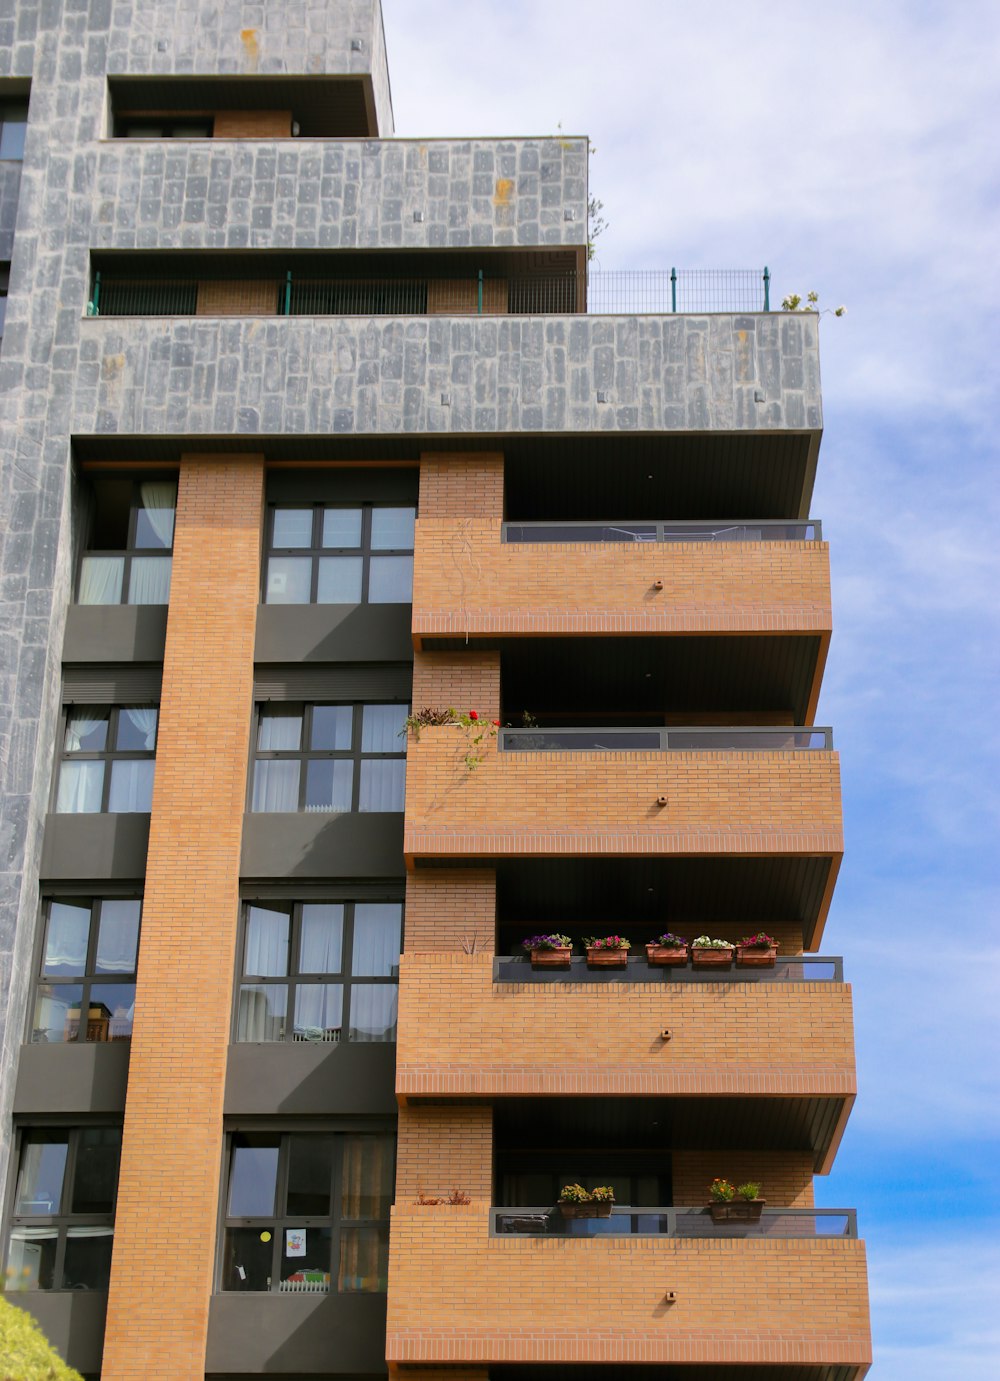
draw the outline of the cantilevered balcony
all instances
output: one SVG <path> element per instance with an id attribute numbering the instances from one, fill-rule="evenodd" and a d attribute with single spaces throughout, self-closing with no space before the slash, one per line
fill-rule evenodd
<path id="1" fill-rule="evenodd" d="M 719 1237 L 652 1234 L 576 1236 L 489 1231 L 497 1216 L 476 1202 L 466 1207 L 427 1207 L 397 1202 L 391 1226 L 387 1353 L 390 1364 L 691 1363 L 762 1368 L 780 1365 L 845 1368 L 840 1376 L 862 1376 L 871 1360 L 863 1243 L 848 1235 L 816 1232 L 822 1218 L 809 1214 L 778 1217 L 788 1235 L 773 1232 L 726 1241 Z M 849 1213 L 829 1222 L 852 1224 Z"/>

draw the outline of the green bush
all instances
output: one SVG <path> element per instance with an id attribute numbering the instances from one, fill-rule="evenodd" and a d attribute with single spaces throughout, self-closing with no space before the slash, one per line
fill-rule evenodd
<path id="1" fill-rule="evenodd" d="M 45 1337 L 35 1319 L 23 1310 L 0 1297 L 0 1381 L 82 1381 L 80 1374 L 64 1362 Z"/>

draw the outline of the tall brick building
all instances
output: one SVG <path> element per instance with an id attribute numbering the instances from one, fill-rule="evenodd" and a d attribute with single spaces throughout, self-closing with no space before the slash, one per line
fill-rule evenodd
<path id="1" fill-rule="evenodd" d="M 87 1378 L 239 1381 L 248 1376 L 587 1381 L 848 1381 L 865 1376 L 870 1358 L 864 1250 L 851 1211 L 813 1210 L 813 1175 L 829 1170 L 855 1094 L 851 1002 L 839 959 L 818 953 L 843 845 L 837 757 L 814 717 L 830 632 L 828 552 L 809 508 L 822 427 L 816 317 L 770 314 L 765 300 L 676 300 L 629 305 L 630 280 L 587 275 L 587 143 L 584 138 L 395 140 L 379 0 L 57 0 L 0 6 L 0 252 L 7 311 L 0 356 L 2 501 L 0 994 L 5 1267 L 8 1288 Z M 665 931 L 732 942 L 764 929 L 778 941 L 773 966 L 657 966 L 644 946 Z M 564 1216 L 558 1194 L 570 1182 L 615 1188 L 607 1216 Z M 715 1177 L 764 1185 L 750 1206 L 709 1213 L 706 1188 Z M 521 942 L 551 932 L 574 941 L 567 967 L 533 967 Z M 582 940 L 615 933 L 632 941 L 623 966 L 594 967 Z"/>

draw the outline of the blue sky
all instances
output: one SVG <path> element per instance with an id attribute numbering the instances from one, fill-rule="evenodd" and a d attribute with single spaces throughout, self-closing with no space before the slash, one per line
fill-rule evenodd
<path id="1" fill-rule="evenodd" d="M 833 1175 L 817 1182 L 820 1203 L 856 1207 L 868 1246 L 876 1356 L 871 1381 L 992 1381 L 1000 1354 L 1000 1095 L 998 882 L 1000 717 L 991 713 L 998 684 L 1000 509 L 996 330 L 1000 252 L 1000 7 L 993 3 L 850 2 L 691 5 L 684 0 L 383 0 L 397 130 L 401 136 L 587 133 L 592 137 L 591 190 L 603 200 L 609 228 L 597 244 L 603 269 L 771 266 L 776 296 L 815 289 L 826 307 L 847 303 L 848 316 L 821 325 L 826 427 L 813 509 L 831 543 L 836 628 L 818 721 L 833 724 L 842 759 L 847 849 L 823 950 L 843 954 L 855 990 L 860 1096 Z"/>

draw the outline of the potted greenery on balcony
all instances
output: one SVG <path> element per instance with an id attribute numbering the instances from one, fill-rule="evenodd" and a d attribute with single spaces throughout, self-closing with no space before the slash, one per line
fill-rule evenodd
<path id="1" fill-rule="evenodd" d="M 759 933 L 741 938 L 737 943 L 737 966 L 762 967 L 774 967 L 777 953 L 777 940 L 764 932 Z"/>
<path id="2" fill-rule="evenodd" d="M 572 943 L 570 937 L 556 933 L 531 936 L 522 941 L 522 946 L 530 955 L 532 968 L 569 968 L 571 963 Z"/>
<path id="3" fill-rule="evenodd" d="M 588 1218 L 609 1217 L 615 1201 L 613 1186 L 599 1186 L 589 1191 L 579 1184 L 570 1184 L 561 1189 L 558 1204 L 561 1215 L 565 1218 Z"/>
<path id="4" fill-rule="evenodd" d="M 759 1223 L 766 1200 L 759 1197 L 762 1183 L 749 1181 L 736 1186 L 726 1179 L 716 1177 L 708 1187 L 710 1198 L 708 1207 L 714 1223 L 726 1222 Z"/>
<path id="5" fill-rule="evenodd" d="M 626 967 L 631 941 L 619 935 L 610 935 L 605 937 L 584 937 L 583 942 L 586 949 L 588 967 Z"/>
<path id="6" fill-rule="evenodd" d="M 693 968 L 708 968 L 731 969 L 735 948 L 731 943 L 721 939 L 715 939 L 705 935 L 694 938 L 691 951 Z"/>
<path id="7" fill-rule="evenodd" d="M 682 966 L 686 964 L 688 956 L 688 939 L 669 932 L 665 932 L 646 945 L 647 959 L 650 965 L 663 966 Z"/>

